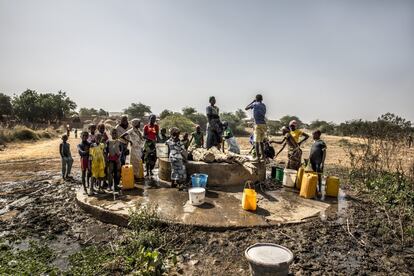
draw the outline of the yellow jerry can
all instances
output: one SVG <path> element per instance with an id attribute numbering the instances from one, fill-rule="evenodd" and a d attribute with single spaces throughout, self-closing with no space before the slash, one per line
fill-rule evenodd
<path id="1" fill-rule="evenodd" d="M 326 180 L 326 193 L 325 191 L 326 196 L 333 197 L 338 197 L 339 189 L 340 185 L 340 181 L 338 177 L 332 176 L 328 176 Z"/>
<path id="2" fill-rule="evenodd" d="M 247 182 L 244 188 L 242 198 L 242 207 L 244 210 L 248 210 L 255 211 L 257 207 L 257 195 L 255 189 L 252 188 L 249 182 Z"/>
<path id="3" fill-rule="evenodd" d="M 296 181 L 295 185 L 296 189 L 300 190 L 301 188 L 301 187 L 303 176 L 305 172 L 305 168 L 302 166 L 298 169 Z"/>
<path id="4" fill-rule="evenodd" d="M 307 199 L 314 198 L 316 194 L 318 179 L 318 175 L 315 173 L 305 173 L 303 176 L 300 192 L 300 196 L 305 198 Z"/>
<path id="5" fill-rule="evenodd" d="M 133 166 L 131 165 L 123 165 L 121 170 L 122 188 L 124 190 L 133 189 L 134 187 L 134 177 Z"/>

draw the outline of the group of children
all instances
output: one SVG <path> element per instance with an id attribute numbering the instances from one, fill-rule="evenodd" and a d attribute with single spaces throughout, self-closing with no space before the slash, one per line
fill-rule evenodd
<path id="1" fill-rule="evenodd" d="M 109 138 L 105 131 L 105 125 L 101 124 L 96 127 L 96 125 L 91 125 L 88 131 L 81 132 L 81 141 L 77 148 L 80 158 L 82 184 L 85 194 L 92 195 L 95 189 L 102 190 L 106 184 L 109 190 L 119 191 L 121 161 L 120 163 L 121 148 L 116 129 L 111 130 L 111 138 Z M 62 142 L 59 147 L 62 160 L 62 177 L 65 179 L 71 178 L 70 174 L 73 161 L 70 150 L 70 146 L 68 142 L 68 134 L 62 135 Z"/>

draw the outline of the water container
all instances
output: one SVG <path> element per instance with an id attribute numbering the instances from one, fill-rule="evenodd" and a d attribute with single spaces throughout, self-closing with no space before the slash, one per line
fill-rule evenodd
<path id="1" fill-rule="evenodd" d="M 283 186 L 287 187 L 291 187 L 291 188 L 295 187 L 295 183 L 297 174 L 297 171 L 295 170 L 289 169 L 285 169 L 284 171 Z"/>
<path id="2" fill-rule="evenodd" d="M 143 162 L 144 161 L 140 160 L 138 162 L 139 171 L 138 169 L 138 178 L 139 180 L 143 180 L 144 178 L 144 169 Z"/>
<path id="3" fill-rule="evenodd" d="M 246 210 L 255 211 L 257 207 L 257 195 L 255 189 L 252 188 L 249 182 L 247 182 L 243 191 L 242 200 L 242 209 Z"/>
<path id="4" fill-rule="evenodd" d="M 166 158 L 170 157 L 168 155 L 168 146 L 165 144 L 161 143 L 157 143 L 156 146 L 156 150 L 157 158 Z"/>
<path id="5" fill-rule="evenodd" d="M 129 164 L 130 165 L 123 165 L 121 170 L 122 188 L 124 190 L 133 189 L 134 187 L 134 177 L 133 166 Z"/>
<path id="6" fill-rule="evenodd" d="M 283 181 L 284 173 L 284 169 L 281 167 L 276 167 L 276 173 L 275 178 L 277 182 L 282 183 Z"/>
<path id="7" fill-rule="evenodd" d="M 289 271 L 289 266 L 293 260 L 293 254 L 290 250 L 285 247 L 278 245 L 270 243 L 258 243 L 254 245 L 247 248 L 245 252 L 245 256 L 249 263 L 251 275 L 257 276 L 276 275 L 288 275 Z"/>
<path id="8" fill-rule="evenodd" d="M 305 173 L 303 176 L 300 192 L 300 196 L 305 198 L 307 199 L 314 198 L 316 194 L 317 185 L 318 181 L 318 175 L 315 173 Z"/>
<path id="9" fill-rule="evenodd" d="M 326 180 L 326 196 L 333 197 L 338 197 L 339 192 L 340 182 L 339 178 L 334 176 L 328 176 Z"/>
<path id="10" fill-rule="evenodd" d="M 199 187 L 206 188 L 208 179 L 208 175 L 206 174 L 193 174 L 191 175 L 192 187 Z"/>
<path id="11" fill-rule="evenodd" d="M 200 187 L 194 187 L 196 188 L 191 188 L 188 190 L 189 194 L 189 199 L 191 204 L 195 206 L 201 205 L 204 203 L 205 199 L 205 189 Z"/>
<path id="12" fill-rule="evenodd" d="M 302 166 L 301 166 L 298 171 L 297 173 L 296 184 L 295 182 L 295 187 L 299 190 L 301 189 L 301 185 L 304 173 L 305 173 L 305 168 Z"/>

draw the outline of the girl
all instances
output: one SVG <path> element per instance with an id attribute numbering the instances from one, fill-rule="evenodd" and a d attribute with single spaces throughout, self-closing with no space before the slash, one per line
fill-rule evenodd
<path id="1" fill-rule="evenodd" d="M 177 187 L 177 184 L 184 184 L 187 177 L 186 170 L 184 163 L 187 153 L 183 144 L 180 140 L 180 133 L 179 129 L 174 127 L 170 131 L 171 137 L 166 143 L 169 149 L 169 160 L 171 163 L 171 187 Z"/>
<path id="2" fill-rule="evenodd" d="M 144 146 L 144 159 L 146 167 L 146 176 L 152 176 L 153 174 L 152 170 L 154 169 L 157 157 L 156 154 L 156 145 L 157 139 L 159 132 L 159 127 L 156 123 L 156 116 L 153 114 L 149 116 L 149 124 L 144 125 L 144 137 L 145 141 Z"/>

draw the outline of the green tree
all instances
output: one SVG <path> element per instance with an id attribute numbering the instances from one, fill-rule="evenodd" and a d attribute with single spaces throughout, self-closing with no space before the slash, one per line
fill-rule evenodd
<path id="1" fill-rule="evenodd" d="M 86 108 L 82 107 L 84 108 L 80 108 L 79 112 L 79 116 L 83 117 L 96 116 L 98 115 L 98 110 L 94 108 Z"/>
<path id="2" fill-rule="evenodd" d="M 241 109 L 237 109 L 235 112 L 235 115 L 241 120 L 243 120 L 247 118 L 247 115 L 245 111 Z"/>
<path id="3" fill-rule="evenodd" d="M 243 122 L 240 118 L 233 113 L 231 112 L 224 112 L 220 114 L 220 118 L 222 122 L 227 122 L 229 126 L 232 130 L 235 135 L 246 135 L 248 134 L 245 129 Z"/>
<path id="4" fill-rule="evenodd" d="M 283 125 L 280 121 L 276 120 L 268 120 L 267 123 L 268 128 L 270 136 L 271 135 L 276 135 L 280 133 L 283 126 Z"/>
<path id="5" fill-rule="evenodd" d="M 191 120 L 194 124 L 198 125 L 202 128 L 200 129 L 206 129 L 207 125 L 207 118 L 204 114 L 198 113 L 196 109 L 193 107 L 184 107 L 182 110 L 183 115 L 187 118 Z"/>
<path id="6" fill-rule="evenodd" d="M 98 111 L 98 115 L 101 116 L 105 117 L 109 116 L 109 112 L 105 111 L 104 109 L 100 108 Z"/>
<path id="7" fill-rule="evenodd" d="M 168 116 L 173 114 L 174 112 L 170 110 L 166 109 L 162 111 L 159 115 L 160 120 L 161 120 L 167 117 Z"/>
<path id="8" fill-rule="evenodd" d="M 296 120 L 298 124 L 298 127 L 302 127 L 300 126 L 304 123 L 296 116 L 287 115 L 283 116 L 279 121 L 283 124 L 282 125 L 287 127 L 289 126 L 289 122 L 293 120 Z"/>
<path id="9" fill-rule="evenodd" d="M 334 134 L 336 131 L 336 125 L 332 122 L 328 122 L 321 120 L 315 120 L 310 123 L 309 127 L 311 130 L 315 130 L 319 129 L 322 133 L 330 134 Z"/>
<path id="10" fill-rule="evenodd" d="M 193 131 L 194 127 L 194 123 L 189 119 L 183 115 L 178 113 L 174 113 L 174 114 L 168 116 L 161 120 L 160 119 L 160 124 L 159 122 L 161 128 L 166 128 L 167 130 L 173 127 L 175 127 L 179 128 L 181 132 L 186 132 L 190 133 Z"/>
<path id="11" fill-rule="evenodd" d="M 141 103 L 132 103 L 128 108 L 124 109 L 124 112 L 130 116 L 130 118 L 142 118 L 150 113 L 152 113 L 151 108 L 151 107 L 140 102 Z"/>
<path id="12" fill-rule="evenodd" d="M 11 101 L 11 97 L 2 93 L 0 93 L 0 120 L 4 119 L 3 118 L 3 116 L 9 116 L 13 114 L 13 107 Z"/>

